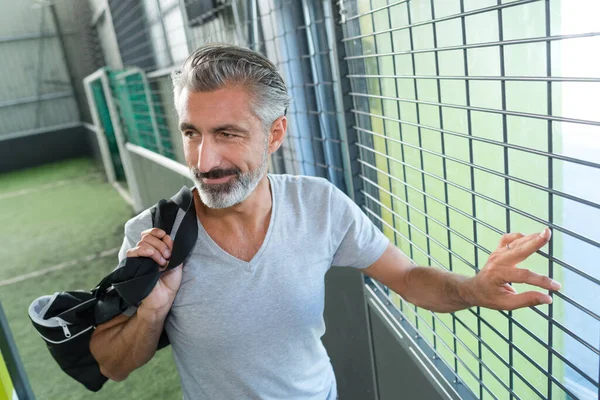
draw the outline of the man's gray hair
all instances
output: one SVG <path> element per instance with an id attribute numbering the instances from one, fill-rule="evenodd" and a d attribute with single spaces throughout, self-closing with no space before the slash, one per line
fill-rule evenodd
<path id="1" fill-rule="evenodd" d="M 285 83 L 273 63 L 260 53 L 242 47 L 219 43 L 203 45 L 193 52 L 186 60 L 180 70 L 172 74 L 175 105 L 179 105 L 179 98 L 184 88 L 194 92 L 207 92 L 217 90 L 228 85 L 243 85 L 248 89 L 251 97 L 251 110 L 262 122 L 267 130 L 275 120 L 286 113 L 290 100 Z"/>

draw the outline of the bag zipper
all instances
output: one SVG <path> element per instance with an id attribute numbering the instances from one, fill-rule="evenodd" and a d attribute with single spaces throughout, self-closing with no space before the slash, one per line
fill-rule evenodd
<path id="1" fill-rule="evenodd" d="M 54 341 L 49 339 L 44 336 L 39 332 L 38 333 L 42 338 L 45 341 L 49 343 L 56 344 L 61 344 L 69 341 L 70 340 L 75 338 L 85 333 L 94 328 L 94 326 L 90 326 L 84 330 L 64 340 L 60 341 Z"/>
<path id="2" fill-rule="evenodd" d="M 66 338 L 70 338 L 71 337 L 71 333 L 68 327 L 64 321 L 60 320 L 59 323 L 59 324 L 62 328 L 65 336 Z"/>

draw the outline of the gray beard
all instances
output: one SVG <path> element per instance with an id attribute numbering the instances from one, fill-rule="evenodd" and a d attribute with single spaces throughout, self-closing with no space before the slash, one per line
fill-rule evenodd
<path id="1" fill-rule="evenodd" d="M 234 206 L 246 200 L 256 188 L 268 170 L 267 153 L 266 151 L 260 166 L 254 170 L 236 176 L 226 183 L 207 185 L 197 178 L 192 169 L 190 167 L 190 174 L 197 187 L 200 198 L 207 207 L 215 209 L 222 209 Z"/>

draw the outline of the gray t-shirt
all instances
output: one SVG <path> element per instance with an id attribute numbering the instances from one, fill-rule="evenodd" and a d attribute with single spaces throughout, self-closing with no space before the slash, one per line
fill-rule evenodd
<path id="1" fill-rule="evenodd" d="M 337 397 L 336 383 L 331 363 L 321 340 L 325 332 L 323 316 L 325 288 L 324 276 L 332 265 L 365 268 L 373 263 L 384 253 L 389 241 L 348 197 L 325 179 L 311 177 L 269 174 L 273 205 L 269 227 L 263 244 L 250 263 L 240 260 L 226 252 L 213 241 L 199 222 L 197 244 L 184 264 L 182 283 L 165 324 L 180 377 L 185 399 L 273 399 L 332 400 Z M 124 243 L 119 253 L 119 260 L 125 257 L 125 252 L 140 240 L 142 231 L 151 227 L 151 213 L 147 210 L 126 223 Z M 181 210 L 174 226 L 174 234 L 184 214 Z"/>

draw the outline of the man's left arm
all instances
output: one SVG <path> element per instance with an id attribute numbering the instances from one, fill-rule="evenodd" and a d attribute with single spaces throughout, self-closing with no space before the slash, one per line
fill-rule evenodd
<path id="1" fill-rule="evenodd" d="M 552 299 L 549 295 L 535 291 L 517 293 L 510 283 L 525 283 L 549 290 L 560 290 L 560 284 L 547 277 L 516 266 L 549 242 L 552 233 L 548 228 L 541 233 L 525 236 L 519 233 L 507 234 L 503 236 L 497 249 L 490 255 L 486 264 L 474 277 L 468 277 L 433 267 L 415 267 L 408 258 L 397 248 L 392 243 L 377 261 L 361 271 L 367 275 L 377 280 L 397 293 L 407 301 L 417 306 L 436 312 L 452 312 L 475 306 L 480 306 L 493 309 L 512 310 L 519 308 L 551 303 Z"/>

